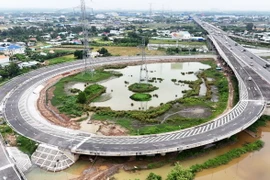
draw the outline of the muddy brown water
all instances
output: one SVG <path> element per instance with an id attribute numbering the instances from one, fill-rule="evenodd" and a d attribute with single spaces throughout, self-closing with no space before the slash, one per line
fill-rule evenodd
<path id="1" fill-rule="evenodd" d="M 265 142 L 265 146 L 259 151 L 248 153 L 244 155 L 239 158 L 235 159 L 226 165 L 221 166 L 216 168 L 205 170 L 197 174 L 195 180 L 262 180 L 270 180 L 270 123 L 268 123 L 267 127 L 260 128 L 258 135 L 260 135 L 260 139 Z M 79 160 L 70 168 L 61 172 L 55 172 L 57 173 L 49 172 L 36 168 L 32 169 L 26 176 L 29 180 L 52 180 L 50 179 L 65 180 L 75 178 L 80 176 L 81 173 L 92 165 L 90 162 L 85 160 Z M 238 142 L 210 152 L 199 157 L 179 162 L 183 167 L 188 167 L 195 164 L 202 163 L 209 159 L 225 153 L 234 148 L 241 147 L 244 143 L 249 142 L 255 141 L 256 139 L 252 137 L 245 132 L 238 133 Z M 149 173 L 153 172 L 156 174 L 161 175 L 164 180 L 166 179 L 167 175 L 173 168 L 172 164 L 167 164 L 163 166 L 164 167 L 148 170 L 144 170 L 132 172 L 128 172 L 121 170 L 113 176 L 118 180 L 132 180 L 136 179 L 145 180 Z"/>
<path id="2" fill-rule="evenodd" d="M 258 134 L 260 135 L 260 139 L 265 142 L 265 146 L 259 151 L 254 152 L 243 155 L 239 158 L 235 159 L 226 165 L 219 166 L 219 167 L 206 170 L 200 172 L 196 175 L 195 180 L 270 180 L 270 124 L 268 123 L 267 127 L 260 128 Z M 181 161 L 180 164 L 184 167 L 189 167 L 192 165 L 202 163 L 209 159 L 225 153 L 234 148 L 241 147 L 244 143 L 248 142 L 252 142 L 256 140 L 245 132 L 238 133 L 238 142 L 234 144 L 215 150 L 214 150 L 209 153 L 197 158 Z M 133 172 L 128 172 L 121 170 L 113 176 L 118 180 L 138 179 L 142 180 L 146 179 L 150 172 L 157 174 L 162 176 L 162 179 L 166 179 L 167 175 L 173 168 L 172 164 L 167 164 L 160 168 L 149 170 L 145 170 Z"/>

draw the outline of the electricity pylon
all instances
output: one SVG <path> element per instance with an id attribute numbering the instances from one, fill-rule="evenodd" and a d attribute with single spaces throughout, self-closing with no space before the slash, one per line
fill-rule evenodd
<path id="1" fill-rule="evenodd" d="M 146 62 L 145 47 L 145 37 L 142 37 L 142 41 L 141 50 L 142 60 L 140 70 L 140 78 L 139 82 L 141 83 L 142 81 L 146 81 L 144 82 L 148 83 L 148 71 Z"/>
<path id="2" fill-rule="evenodd" d="M 83 58 L 84 62 L 85 74 L 88 70 L 89 69 L 92 74 L 93 72 L 93 68 L 91 64 L 91 53 L 89 45 L 89 38 L 88 25 L 88 21 L 86 17 L 86 9 L 85 0 L 81 0 L 81 18 L 83 34 L 83 40 L 84 48 L 82 54 L 83 52 Z"/>

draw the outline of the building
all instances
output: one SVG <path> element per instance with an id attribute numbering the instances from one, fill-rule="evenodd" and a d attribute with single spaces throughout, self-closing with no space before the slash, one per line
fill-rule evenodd
<path id="1" fill-rule="evenodd" d="M 187 40 L 189 40 L 191 37 L 190 33 L 187 31 L 180 31 L 178 32 L 172 32 L 171 35 L 172 39 Z"/>
<path id="2" fill-rule="evenodd" d="M 9 62 L 9 56 L 1 55 L 0 56 L 0 65 L 5 64 Z"/>
<path id="3" fill-rule="evenodd" d="M 170 30 L 158 30 L 157 33 L 157 35 L 162 36 L 169 36 L 170 34 Z"/>
<path id="4" fill-rule="evenodd" d="M 23 62 L 17 65 L 21 68 L 21 69 L 26 67 L 30 67 L 35 66 L 40 63 L 37 61 L 30 61 L 28 62 Z"/>
<path id="5" fill-rule="evenodd" d="M 25 47 L 24 46 L 20 46 L 16 44 L 4 43 L 0 43 L 0 52 L 1 52 L 8 55 L 17 54 L 23 54 L 25 50 Z"/>

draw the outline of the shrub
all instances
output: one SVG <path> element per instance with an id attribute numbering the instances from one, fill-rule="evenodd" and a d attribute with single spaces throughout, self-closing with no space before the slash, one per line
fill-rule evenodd
<path id="1" fill-rule="evenodd" d="M 86 99 L 87 101 L 86 97 L 86 93 L 85 92 L 81 92 L 78 94 L 77 101 L 78 103 L 82 104 L 86 103 Z"/>
<path id="2" fill-rule="evenodd" d="M 146 179 L 147 180 L 162 180 L 162 177 L 151 172 Z"/>
<path id="3" fill-rule="evenodd" d="M 138 93 L 134 94 L 131 96 L 130 97 L 132 100 L 137 101 L 150 101 L 152 97 L 150 94 L 141 93 Z"/>
<path id="4" fill-rule="evenodd" d="M 127 88 L 130 90 L 130 91 L 140 93 L 151 92 L 158 89 L 159 88 L 151 84 L 141 83 L 136 83 L 131 85 Z"/>

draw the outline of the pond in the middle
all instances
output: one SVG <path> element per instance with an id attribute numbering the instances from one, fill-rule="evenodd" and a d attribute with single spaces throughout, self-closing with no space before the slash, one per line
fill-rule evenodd
<path id="1" fill-rule="evenodd" d="M 152 94 L 152 100 L 145 102 L 138 102 L 134 101 L 129 97 L 134 93 L 128 90 L 128 86 L 134 83 L 138 83 L 140 79 L 140 65 L 134 66 L 129 66 L 123 69 L 113 71 L 122 72 L 123 76 L 100 83 L 107 88 L 106 93 L 102 95 L 103 102 L 97 102 L 91 103 L 91 106 L 106 107 L 110 106 L 112 110 L 132 110 L 147 109 L 152 106 L 153 107 L 159 106 L 161 103 L 165 103 L 182 97 L 183 95 L 182 91 L 190 89 L 187 84 L 180 83 L 176 83 L 172 82 L 172 79 L 181 80 L 194 81 L 198 79 L 196 73 L 202 70 L 210 68 L 210 66 L 203 64 L 199 62 L 186 62 L 182 63 L 165 63 L 147 64 L 149 79 L 154 78 L 161 78 L 164 80 L 162 81 L 157 80 L 151 83 L 158 88 L 160 88 L 148 94 Z M 158 97 L 153 97 L 154 94 L 158 95 Z"/>

